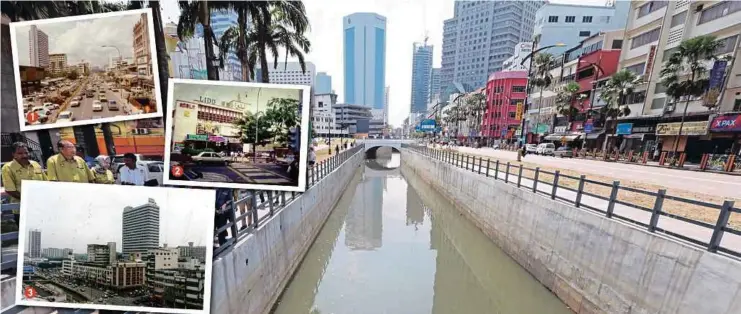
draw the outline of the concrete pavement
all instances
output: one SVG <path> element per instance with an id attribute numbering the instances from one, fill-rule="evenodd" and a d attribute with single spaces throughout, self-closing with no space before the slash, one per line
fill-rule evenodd
<path id="1" fill-rule="evenodd" d="M 715 173 L 688 171 L 675 169 L 652 167 L 594 160 L 561 158 L 528 154 L 522 161 L 554 168 L 567 169 L 580 172 L 587 175 L 591 174 L 610 177 L 616 180 L 627 180 L 652 184 L 665 187 L 669 189 L 675 189 L 729 198 L 741 198 L 741 176 L 734 176 Z M 516 160 L 516 152 L 484 148 L 456 147 L 455 149 L 462 153 L 482 155 L 506 161 Z"/>

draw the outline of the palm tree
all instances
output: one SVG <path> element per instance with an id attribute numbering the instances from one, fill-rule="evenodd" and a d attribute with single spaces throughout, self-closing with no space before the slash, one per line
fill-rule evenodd
<path id="1" fill-rule="evenodd" d="M 466 106 L 469 110 L 470 114 L 474 117 L 474 122 L 476 126 L 476 130 L 480 135 L 481 131 L 481 127 L 482 119 L 487 108 L 486 100 L 486 96 L 482 93 L 476 93 L 466 98 Z"/>
<path id="2" fill-rule="evenodd" d="M 625 105 L 627 97 L 633 93 L 634 87 L 643 83 L 642 78 L 629 70 L 623 69 L 613 74 L 607 82 L 599 98 L 606 104 L 600 109 L 603 116 L 614 121 L 613 139 L 616 135 L 617 129 L 617 118 L 629 115 L 631 111 L 627 105 Z"/>
<path id="3" fill-rule="evenodd" d="M 202 1 L 179 1 L 180 15 L 177 25 L 177 33 L 179 40 L 183 42 L 192 37 L 198 24 L 203 27 L 203 34 L 205 46 L 205 53 L 207 74 L 208 80 L 219 80 L 218 68 L 223 68 L 225 59 L 221 58 L 218 67 L 214 65 L 214 61 L 218 60 L 215 55 L 214 48 L 217 45 L 216 38 L 210 23 L 212 12 L 228 8 L 229 2 L 211 1 L 204 0 Z"/>
<path id="4" fill-rule="evenodd" d="M 678 149 L 679 136 L 681 135 L 684 122 L 691 99 L 702 96 L 706 92 L 709 85 L 709 80 L 707 76 L 706 62 L 716 60 L 715 52 L 721 47 L 722 43 L 716 40 L 714 36 L 705 35 L 696 37 L 683 41 L 665 63 L 660 73 L 660 80 L 662 85 L 666 86 L 666 94 L 670 96 L 676 102 L 685 97 L 685 107 L 681 119 L 677 140 L 674 141 L 672 157 L 675 157 Z M 672 158 L 672 165 L 678 159 Z"/>
<path id="5" fill-rule="evenodd" d="M 554 58 L 552 54 L 546 53 L 539 53 L 534 56 L 533 65 L 533 69 L 531 81 L 531 85 L 535 86 L 539 88 L 538 115 L 537 123 L 541 121 L 540 111 L 542 107 L 542 99 L 543 91 L 552 84 L 552 75 L 550 74 L 550 70 L 554 62 Z M 536 123 L 536 131 L 537 129 L 537 125 Z"/>
<path id="6" fill-rule="evenodd" d="M 575 115 L 579 113 L 579 108 L 575 107 L 575 103 L 586 99 L 586 95 L 582 93 L 579 93 L 580 85 L 575 82 L 570 82 L 556 95 L 556 109 L 558 113 L 566 117 L 568 122 L 571 122 Z"/>

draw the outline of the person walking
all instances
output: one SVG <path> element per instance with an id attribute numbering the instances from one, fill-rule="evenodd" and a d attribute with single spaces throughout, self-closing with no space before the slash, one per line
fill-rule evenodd
<path id="1" fill-rule="evenodd" d="M 231 209 L 230 204 L 232 200 L 233 194 L 230 189 L 224 188 L 216 188 L 215 220 L 215 228 L 214 233 L 220 229 L 225 226 L 231 221 L 231 217 L 229 214 L 229 210 Z M 228 235 L 228 228 L 227 228 L 217 234 L 219 247 L 226 243 L 226 238 Z"/>
<path id="2" fill-rule="evenodd" d="M 115 179 L 111 170 L 110 167 L 111 166 L 109 157 L 105 155 L 101 155 L 95 158 L 95 165 L 91 169 L 94 175 L 94 183 L 103 184 L 115 184 Z"/>
<path id="3" fill-rule="evenodd" d="M 316 157 L 316 153 L 313 147 L 310 147 L 309 150 L 309 160 L 308 160 L 310 167 L 313 167 L 315 165 L 317 156 Z"/>
<path id="4" fill-rule="evenodd" d="M 12 144 L 13 160 L 2 166 L 2 184 L 7 194 L 10 195 L 10 203 L 20 203 L 21 195 L 21 185 L 23 180 L 28 180 L 45 181 L 47 178 L 41 166 L 35 161 L 29 159 L 29 151 L 27 145 L 22 142 L 17 142 Z M 14 209 L 13 214 L 16 225 L 19 225 L 19 210 Z"/>
<path id="5" fill-rule="evenodd" d="M 76 155 L 76 148 L 74 144 L 67 140 L 61 140 L 57 142 L 57 148 L 59 153 L 49 158 L 46 163 L 47 169 L 46 177 L 50 181 L 85 183 L 90 183 L 94 182 L 94 175 L 83 158 Z"/>

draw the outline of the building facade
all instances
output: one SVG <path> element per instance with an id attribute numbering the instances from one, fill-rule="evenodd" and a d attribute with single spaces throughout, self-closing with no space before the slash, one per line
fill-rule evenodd
<path id="1" fill-rule="evenodd" d="M 275 84 L 307 85 L 314 87 L 316 75 L 316 66 L 311 62 L 305 62 L 305 71 L 301 66 L 299 62 L 284 62 L 278 64 L 277 68 L 269 67 L 268 79 L 270 83 Z M 259 67 L 255 69 L 256 75 L 256 81 L 261 77 L 262 70 Z"/>
<path id="2" fill-rule="evenodd" d="M 54 76 L 58 76 L 63 74 L 67 69 L 67 58 L 66 54 L 49 54 L 49 64 L 47 72 Z"/>
<path id="3" fill-rule="evenodd" d="M 178 125 L 173 130 L 172 140 L 175 147 L 182 147 L 186 141 L 212 145 L 224 145 L 231 144 L 238 145 L 239 141 L 239 132 L 238 128 L 234 126 L 233 121 L 243 116 L 245 111 L 249 106 L 241 100 L 238 94 L 237 99 L 227 103 L 218 104 L 196 101 L 176 100 L 173 114 L 178 120 Z"/>
<path id="4" fill-rule="evenodd" d="M 217 10 L 211 13 L 211 18 L 210 23 L 216 39 L 219 40 L 226 30 L 233 26 L 238 25 L 238 14 L 232 10 Z M 219 76 L 220 80 L 237 81 L 242 81 L 242 68 L 238 58 L 234 52 L 229 52 L 225 61 L 224 69 L 219 69 Z M 202 27 L 199 27 L 200 33 L 199 37 L 201 42 L 203 42 Z M 215 53 L 219 50 L 215 49 Z"/>
<path id="5" fill-rule="evenodd" d="M 115 264 L 117 261 L 116 242 L 110 242 L 106 245 L 98 244 L 88 244 L 86 254 L 87 252 L 87 262 L 93 264 L 105 266 Z"/>
<path id="6" fill-rule="evenodd" d="M 454 7 L 454 16 L 444 21 L 441 73 L 441 99 L 448 99 L 449 95 L 460 91 L 453 90 L 456 83 L 469 87 L 467 92 L 486 85 L 489 74 L 502 70 L 502 62 L 514 54 L 514 48 L 517 43 L 527 41 L 532 38 L 536 12 L 542 5 L 544 1 L 456 1 Z"/>
<path id="7" fill-rule="evenodd" d="M 430 80 L 430 85 L 429 97 L 428 102 L 434 102 L 435 99 L 440 99 L 440 74 L 441 68 L 437 67 L 439 68 L 433 68 L 431 69 Z"/>
<path id="8" fill-rule="evenodd" d="M 44 257 L 52 259 L 59 259 L 66 258 L 71 254 L 73 254 L 73 250 L 68 248 L 61 249 L 59 248 L 44 248 L 42 251 L 42 257 Z"/>
<path id="9" fill-rule="evenodd" d="M 527 71 L 500 71 L 491 75 L 487 83 L 486 92 L 486 111 L 482 120 L 481 129 L 481 136 L 490 139 L 511 142 L 516 139 L 516 131 L 520 126 L 526 93 L 527 79 L 528 75 Z"/>
<path id="10" fill-rule="evenodd" d="M 316 72 L 316 78 L 314 88 L 314 94 L 326 94 L 333 93 L 332 86 L 332 77 L 325 72 Z"/>
<path id="11" fill-rule="evenodd" d="M 349 104 L 335 104 L 335 109 L 336 121 L 339 126 L 343 128 L 345 133 L 349 136 L 355 136 L 359 134 L 368 134 L 370 127 L 369 122 L 373 119 L 372 108 L 369 106 Z"/>
<path id="12" fill-rule="evenodd" d="M 414 43 L 413 46 L 411 96 L 411 112 L 425 112 L 429 98 L 430 89 L 433 54 L 433 46 L 429 45 L 426 43 Z"/>
<path id="13" fill-rule="evenodd" d="M 149 30 L 147 14 L 141 14 L 139 22 L 136 23 L 133 29 L 134 60 L 138 75 L 147 76 L 153 75 L 152 66 L 151 46 L 149 34 Z"/>
<path id="14" fill-rule="evenodd" d="M 48 35 L 42 31 L 38 30 L 37 26 L 31 25 L 29 31 L 29 56 L 30 66 L 36 67 L 40 67 L 44 68 L 48 66 L 50 61 L 49 58 L 49 50 Z"/>
<path id="15" fill-rule="evenodd" d="M 532 51 L 533 42 L 521 42 L 516 45 L 514 49 L 514 55 L 505 60 L 502 65 L 503 71 L 527 71 L 529 68 L 529 62 L 525 62 L 524 64 L 520 64 Z"/>
<path id="16" fill-rule="evenodd" d="M 315 94 L 313 98 L 312 123 L 316 137 L 338 137 L 343 135 L 346 133 L 337 122 L 337 117 L 335 108 L 334 108 L 337 103 L 337 95 L 332 93 L 326 94 Z"/>
<path id="17" fill-rule="evenodd" d="M 42 258 L 41 252 L 42 254 L 41 247 L 41 230 L 35 229 L 29 231 L 28 236 L 28 256 L 31 258 Z"/>
<path id="18" fill-rule="evenodd" d="M 354 13 L 343 18 L 343 56 L 344 78 L 344 103 L 351 104 L 369 106 L 374 109 L 383 109 L 384 103 L 384 95 L 386 83 L 385 77 L 386 51 L 386 17 L 373 13 Z"/>
<path id="19" fill-rule="evenodd" d="M 189 258 L 193 258 L 198 260 L 202 263 L 205 263 L 206 255 L 206 246 L 194 246 L 194 242 L 189 242 L 187 246 L 178 246 L 179 254 L 180 257 Z"/>
<path id="20" fill-rule="evenodd" d="M 159 247 L 159 231 L 160 213 L 159 208 L 154 199 L 150 198 L 146 204 L 134 207 L 128 206 L 124 208 L 122 223 L 122 251 L 124 255 L 139 252 L 144 252 Z"/>

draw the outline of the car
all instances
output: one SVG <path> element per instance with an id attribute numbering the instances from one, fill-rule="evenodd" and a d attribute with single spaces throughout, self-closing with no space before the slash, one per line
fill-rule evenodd
<path id="1" fill-rule="evenodd" d="M 542 143 L 537 146 L 536 150 L 536 154 L 541 155 L 553 155 L 553 154 L 555 150 L 555 144 L 551 143 Z"/>
<path id="2" fill-rule="evenodd" d="M 94 97 L 94 93 L 96 92 L 89 90 L 88 90 L 85 95 L 88 98 Z"/>
<path id="3" fill-rule="evenodd" d="M 229 161 L 229 157 L 223 156 L 215 152 L 201 152 L 196 155 L 191 157 L 193 161 L 197 164 L 208 164 L 206 163 L 219 164 L 228 165 Z"/>
<path id="4" fill-rule="evenodd" d="M 564 158 L 564 157 L 573 158 L 573 149 L 569 147 L 565 146 L 561 146 L 563 147 L 560 147 L 553 152 L 553 154 L 555 157 L 559 157 Z"/>
<path id="5" fill-rule="evenodd" d="M 108 110 L 111 111 L 118 111 L 119 109 L 119 108 L 115 100 L 109 100 L 108 103 Z"/>
<path id="6" fill-rule="evenodd" d="M 78 107 L 80 106 L 80 102 L 78 101 L 72 101 L 71 103 L 70 101 L 70 106 L 73 107 Z"/>
<path id="7" fill-rule="evenodd" d="M 108 103 L 108 99 L 105 97 L 100 97 L 99 100 L 101 103 Z"/>
<path id="8" fill-rule="evenodd" d="M 102 111 L 103 109 L 103 108 L 102 104 L 98 101 L 94 101 L 92 105 L 92 110 L 95 111 Z"/>
<path id="9" fill-rule="evenodd" d="M 537 145 L 533 144 L 527 144 L 526 143 L 525 148 L 526 153 L 531 153 L 535 154 L 537 149 Z"/>
<path id="10" fill-rule="evenodd" d="M 74 116 L 73 116 L 72 112 L 68 111 L 64 111 L 60 113 L 59 114 L 56 121 L 57 123 L 64 122 L 71 122 L 75 120 Z"/>

